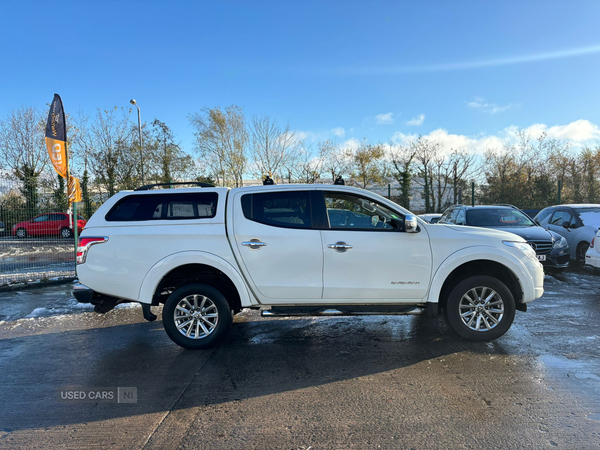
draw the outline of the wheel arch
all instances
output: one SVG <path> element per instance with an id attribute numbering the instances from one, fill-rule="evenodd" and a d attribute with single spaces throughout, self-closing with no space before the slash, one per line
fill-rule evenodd
<path id="1" fill-rule="evenodd" d="M 477 275 L 488 275 L 500 279 L 510 289 L 517 305 L 529 300 L 524 300 L 525 292 L 535 292 L 534 283 L 526 268 L 517 258 L 510 254 L 504 256 L 503 252 L 468 252 L 468 250 L 461 250 L 462 255 L 453 255 L 441 264 L 433 278 L 427 301 L 444 306 L 451 289 L 460 281 L 470 276 Z"/>
<path id="2" fill-rule="evenodd" d="M 167 288 L 176 288 L 188 283 L 197 282 L 212 286 L 222 291 L 234 310 L 239 310 L 244 307 L 252 306 L 256 303 L 252 299 L 248 291 L 244 280 L 231 264 L 216 255 L 204 252 L 193 251 L 176 253 L 165 257 L 150 269 L 143 280 L 139 293 L 139 301 L 143 303 L 158 304 L 162 301 L 162 292 Z"/>

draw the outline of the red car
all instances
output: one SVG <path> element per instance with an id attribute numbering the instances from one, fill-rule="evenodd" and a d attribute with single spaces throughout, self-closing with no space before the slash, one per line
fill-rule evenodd
<path id="1" fill-rule="evenodd" d="M 16 224 L 12 227 L 12 235 L 21 238 L 25 238 L 28 236 L 60 236 L 64 238 L 68 238 L 73 236 L 73 231 L 69 221 L 69 215 L 66 213 L 48 213 L 34 217 L 28 221 L 24 221 Z M 78 215 L 77 226 L 80 234 L 87 222 L 82 216 Z"/>

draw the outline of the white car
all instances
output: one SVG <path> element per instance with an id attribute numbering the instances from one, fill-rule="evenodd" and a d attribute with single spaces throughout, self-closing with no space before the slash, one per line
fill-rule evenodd
<path id="1" fill-rule="evenodd" d="M 162 315 L 164 328 L 173 341 L 184 348 L 205 348 L 215 344 L 226 334 L 234 314 L 245 308 L 262 309 L 262 316 L 395 314 L 436 316 L 442 308 L 452 328 L 465 339 L 480 341 L 498 338 L 510 328 L 517 310 L 526 311 L 528 303 L 543 295 L 544 272 L 532 248 L 521 237 L 505 232 L 472 227 L 428 224 L 384 197 L 356 188 L 340 185 L 268 185 L 232 189 L 213 187 L 128 191 L 115 194 L 92 215 L 81 235 L 77 257 L 77 274 L 82 285 L 75 286 L 74 295 L 80 301 L 94 304 L 97 312 L 105 313 L 121 302 L 141 302 L 145 319 L 154 321 L 150 306 L 164 304 Z"/>
<path id="2" fill-rule="evenodd" d="M 588 249 L 585 255 L 585 268 L 595 273 L 600 273 L 600 229 L 592 240 Z"/>

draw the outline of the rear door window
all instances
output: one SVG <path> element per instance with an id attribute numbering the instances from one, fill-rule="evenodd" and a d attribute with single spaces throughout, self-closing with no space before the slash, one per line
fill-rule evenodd
<path id="1" fill-rule="evenodd" d="M 267 225 L 286 228 L 311 228 L 311 212 L 310 191 L 284 191 L 282 192 L 272 192 L 266 193 L 246 194 L 242 196 L 241 201 L 243 212 L 246 219 Z"/>
<path id="2" fill-rule="evenodd" d="M 214 192 L 202 193 L 163 194 L 149 195 L 131 195 L 120 200 L 106 216 L 106 221 L 137 221 L 160 220 L 200 219 L 216 217 L 218 194 Z"/>

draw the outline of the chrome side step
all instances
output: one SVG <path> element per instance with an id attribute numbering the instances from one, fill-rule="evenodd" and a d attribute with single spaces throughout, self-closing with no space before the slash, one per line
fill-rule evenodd
<path id="1" fill-rule="evenodd" d="M 346 316 L 369 315 L 420 315 L 425 313 L 425 308 L 416 306 L 384 307 L 353 307 L 345 306 L 342 308 L 326 308 L 304 307 L 275 307 L 268 310 L 261 310 L 261 317 L 279 317 L 302 316 Z"/>

